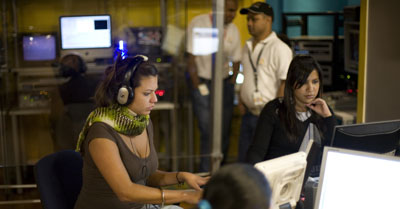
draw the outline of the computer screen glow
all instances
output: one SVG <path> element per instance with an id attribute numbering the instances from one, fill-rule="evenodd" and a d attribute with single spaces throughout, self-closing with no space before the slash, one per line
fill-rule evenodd
<path id="1" fill-rule="evenodd" d="M 400 180 L 399 176 L 400 170 L 400 159 L 396 157 L 355 151 L 344 152 L 342 151 L 335 151 L 335 148 L 328 151 L 325 150 L 320 179 L 315 209 L 349 209 L 360 208 L 365 209 L 388 208 L 395 208 L 399 205 L 398 198 L 398 188 L 400 188 Z"/>
<path id="2" fill-rule="evenodd" d="M 111 17 L 108 15 L 99 15 L 95 16 L 64 16 L 60 17 L 61 46 L 61 49 L 74 49 L 97 48 L 108 48 L 112 46 L 111 35 Z"/>
<path id="3" fill-rule="evenodd" d="M 25 35 L 22 37 L 23 59 L 25 61 L 47 61 L 56 59 L 56 38 L 54 35 L 48 34 L 44 34 L 40 35 Z"/>

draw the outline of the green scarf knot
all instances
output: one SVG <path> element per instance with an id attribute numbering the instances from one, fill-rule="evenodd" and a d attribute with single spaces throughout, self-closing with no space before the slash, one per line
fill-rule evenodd
<path id="1" fill-rule="evenodd" d="M 81 149 L 81 147 L 91 125 L 97 122 L 102 122 L 107 124 L 119 133 L 130 136 L 136 136 L 142 133 L 147 126 L 149 122 L 149 115 L 138 115 L 131 111 L 128 107 L 116 104 L 114 104 L 108 107 L 101 107 L 97 108 L 90 113 L 81 132 L 80 132 L 76 149 L 78 153 Z"/>

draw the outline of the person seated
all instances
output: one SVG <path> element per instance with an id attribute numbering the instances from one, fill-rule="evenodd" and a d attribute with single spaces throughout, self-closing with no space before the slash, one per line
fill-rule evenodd
<path id="1" fill-rule="evenodd" d="M 198 204 L 198 209 L 269 209 L 271 204 L 271 196 L 272 192 L 267 179 L 261 172 L 249 164 L 241 163 L 232 163 L 234 164 L 229 164 L 222 167 L 212 176 L 205 186 L 202 199 Z"/>
<path id="2" fill-rule="evenodd" d="M 323 85 L 322 82 L 321 68 L 317 62 L 313 57 L 306 55 L 300 55 L 293 58 L 289 67 L 284 92 L 284 97 L 273 100 L 265 105 L 258 120 L 254 137 L 251 146 L 247 153 L 246 161 L 252 164 L 290 154 L 297 152 L 306 146 L 310 139 L 314 139 L 314 143 L 322 147 L 330 142 L 332 137 L 334 125 L 336 121 L 331 109 L 321 97 Z M 318 165 L 318 159 L 314 159 L 312 163 Z"/>
<path id="3" fill-rule="evenodd" d="M 88 115 L 95 107 L 93 98 L 99 80 L 94 77 L 90 77 L 86 74 L 87 68 L 84 60 L 79 55 L 73 54 L 68 54 L 61 58 L 60 62 L 59 73 L 61 76 L 67 79 L 67 81 L 59 86 L 57 90 L 52 95 L 52 111 L 51 119 L 54 133 L 55 145 L 55 150 L 74 149 L 80 132 L 85 122 Z"/>
<path id="4" fill-rule="evenodd" d="M 85 61 L 77 54 L 68 54 L 63 57 L 60 61 L 60 65 L 59 72 L 62 77 L 68 78 L 67 82 L 66 82 L 59 86 L 59 90 L 62 101 L 66 105 L 73 103 L 93 103 L 93 99 L 96 88 L 99 80 L 90 77 L 86 74 L 87 68 Z"/>
<path id="5" fill-rule="evenodd" d="M 158 208 L 155 204 L 162 205 L 183 202 L 194 204 L 198 202 L 202 194 L 200 186 L 204 185 L 208 179 L 188 172 L 165 172 L 158 169 L 158 159 L 153 138 L 154 134 L 150 114 L 157 101 L 156 91 L 158 87 L 158 72 L 155 66 L 146 61 L 146 57 L 142 56 L 128 57 L 123 60 L 120 55 L 115 62 L 112 70 L 106 71 L 107 75 L 98 88 L 95 95 L 97 108 L 91 112 L 79 137 L 77 148 L 83 158 L 83 185 L 74 209 L 86 209 L 90 208 L 103 209 L 131 209 Z M 181 190 L 165 190 L 160 187 L 184 182 L 193 189 Z"/>

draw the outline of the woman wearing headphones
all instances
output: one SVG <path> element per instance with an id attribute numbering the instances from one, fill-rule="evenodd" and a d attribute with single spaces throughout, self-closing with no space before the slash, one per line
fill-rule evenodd
<path id="1" fill-rule="evenodd" d="M 208 179 L 186 172 L 165 172 L 158 170 L 158 158 L 153 142 L 153 128 L 149 115 L 157 100 L 155 92 L 158 87 L 157 69 L 147 62 L 147 58 L 142 56 L 124 58 L 118 57 L 112 70 L 107 74 L 105 79 L 100 85 L 96 93 L 95 98 L 98 107 L 90 114 L 80 135 L 77 147 L 84 159 L 83 174 L 83 185 L 74 209 L 94 208 L 98 209 L 105 208 L 119 209 L 126 208 L 132 209 L 157 208 L 161 205 L 182 202 L 193 204 L 198 202 L 201 196 L 200 186 L 206 183 Z M 185 182 L 195 190 L 164 190 L 158 187 Z"/>

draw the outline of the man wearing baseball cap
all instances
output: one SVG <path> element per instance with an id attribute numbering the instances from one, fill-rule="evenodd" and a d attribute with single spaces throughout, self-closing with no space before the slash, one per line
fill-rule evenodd
<path id="1" fill-rule="evenodd" d="M 272 24 L 274 16 L 273 10 L 271 6 L 264 2 L 255 2 L 250 7 L 241 9 L 239 14 L 247 15 L 247 25 L 251 38 L 247 40 L 243 50 L 242 60 L 244 80 L 240 90 L 240 94 L 239 109 L 242 114 L 242 118 L 239 142 L 239 161 L 244 162 L 249 148 L 253 139 L 258 117 L 265 104 L 277 97 L 283 97 L 284 85 L 288 68 L 292 58 L 292 51 L 284 42 L 280 40 L 272 29 Z"/>

